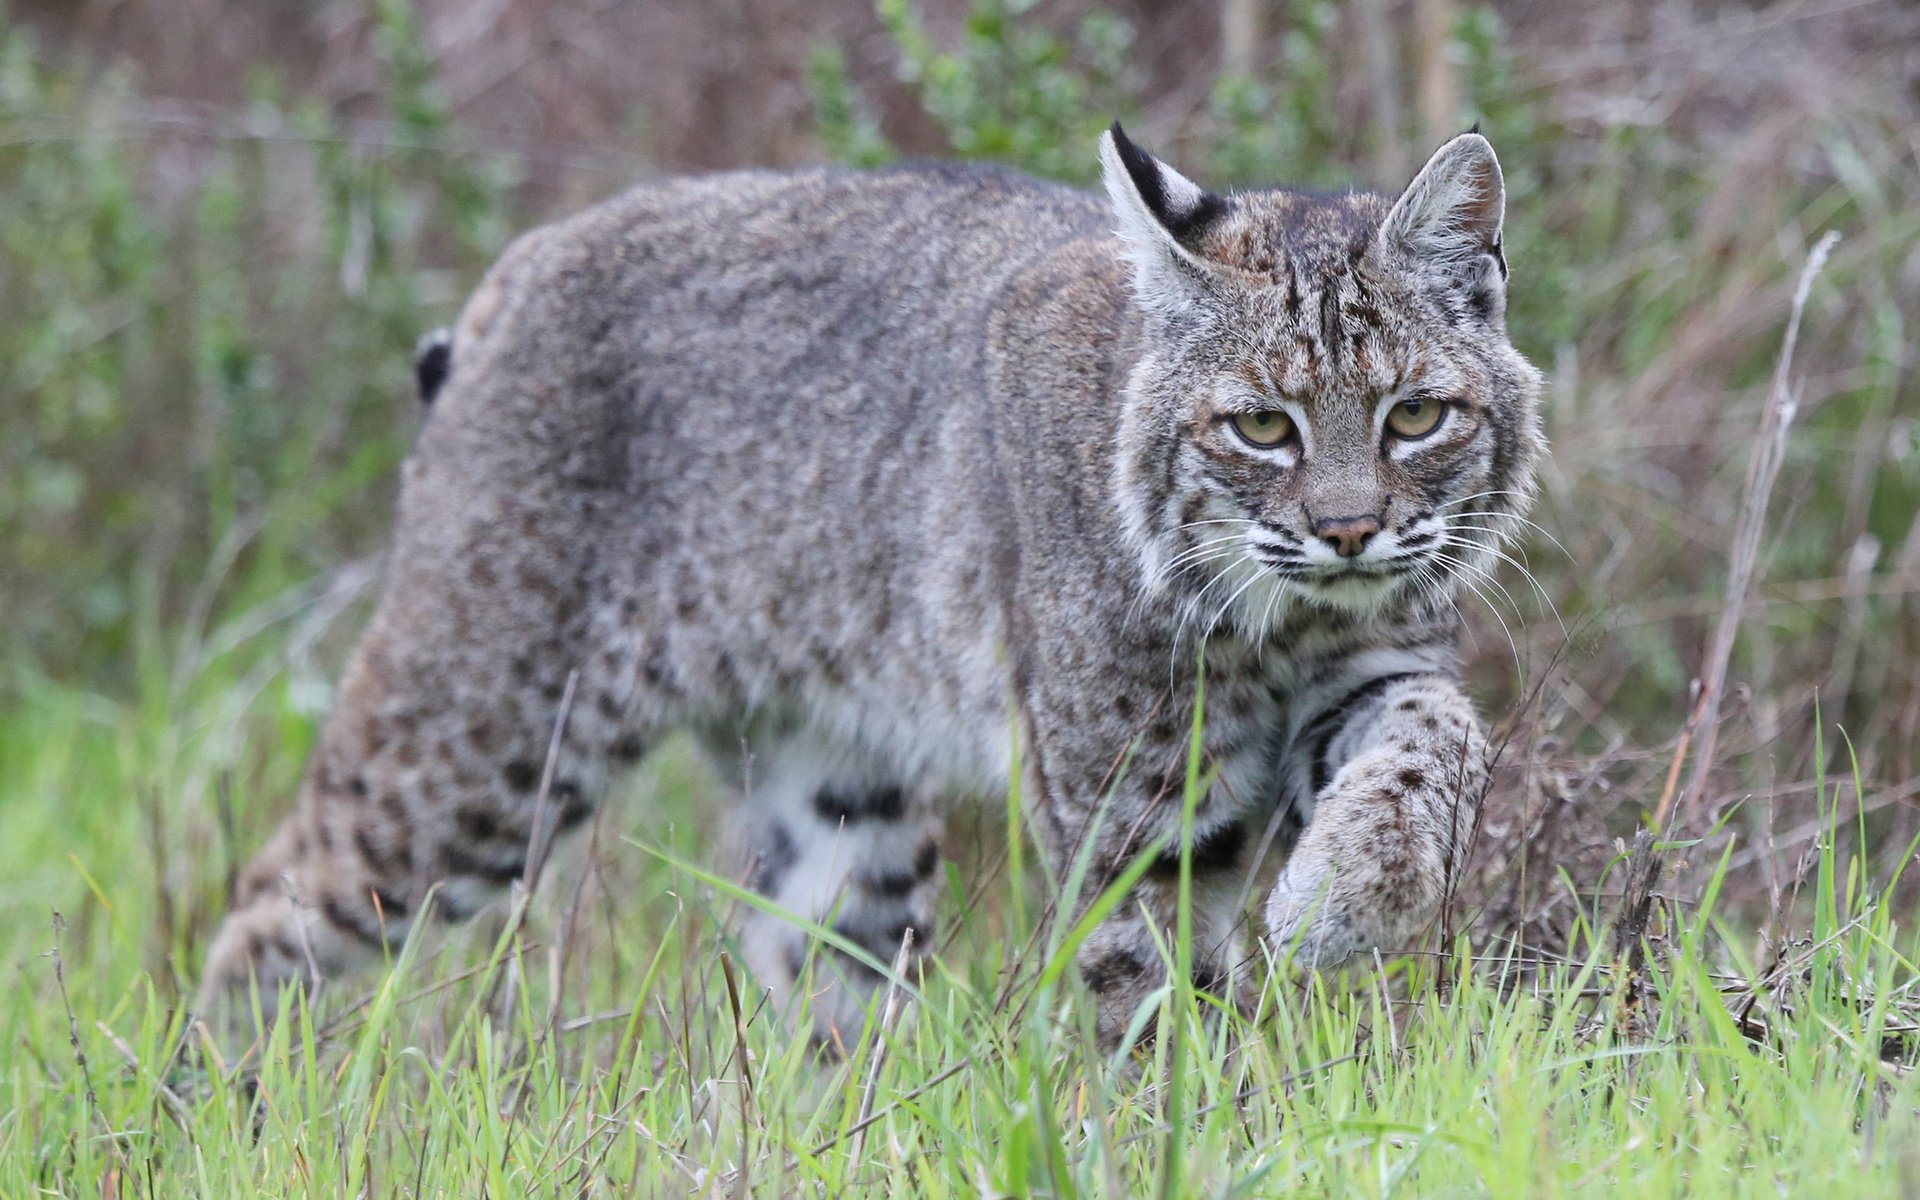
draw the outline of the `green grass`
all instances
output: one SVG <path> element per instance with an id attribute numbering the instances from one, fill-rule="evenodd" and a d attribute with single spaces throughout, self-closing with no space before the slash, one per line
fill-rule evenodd
<path id="1" fill-rule="evenodd" d="M 1835 820 L 1805 881 L 1815 923 L 1780 962 L 1758 961 L 1713 911 L 1718 872 L 1654 929 L 1651 965 L 1637 975 L 1613 959 L 1603 931 L 1587 961 L 1556 961 L 1487 945 L 1303 986 L 1271 978 L 1248 1016 L 1180 988 L 1161 999 L 1159 1039 L 1137 1054 L 1101 1055 L 1070 971 L 1071 931 L 1044 918 L 1053 885 L 1032 879 L 1032 918 L 1007 900 L 1022 890 L 987 852 L 941 913 L 948 937 L 890 1032 L 860 1039 L 842 1062 L 818 1060 L 765 1009 L 726 932 L 741 895 L 716 857 L 711 787 L 670 753 L 555 871 L 525 925 L 504 941 L 499 918 L 411 943 L 390 967 L 344 981 L 309 1011 L 283 1012 L 265 1045 L 184 1061 L 179 965 L 208 928 L 238 841 L 255 845 L 268 815 L 249 796 L 292 780 L 314 721 L 284 668 L 252 688 L 221 662 L 128 704 L 35 684 L 0 733 L 0 956 L 11 975 L 0 1010 L 0 1195 L 729 1195 L 1267 1195 L 1896 1195 L 1915 1170 L 1916 1083 L 1905 1066 L 1914 949 L 1878 893 L 1858 877 L 1849 824 Z M 223 834 L 221 795 L 242 827 Z"/>

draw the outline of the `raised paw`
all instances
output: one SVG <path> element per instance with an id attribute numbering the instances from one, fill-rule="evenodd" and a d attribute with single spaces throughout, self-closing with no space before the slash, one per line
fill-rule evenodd
<path id="1" fill-rule="evenodd" d="M 1396 951 L 1408 948 L 1444 900 L 1457 850 L 1464 847 L 1462 807 L 1451 790 L 1436 785 L 1392 754 L 1356 757 L 1322 792 L 1314 816 L 1266 901 L 1268 940 L 1275 953 L 1306 969 L 1330 969 L 1355 955 L 1375 950 Z"/>

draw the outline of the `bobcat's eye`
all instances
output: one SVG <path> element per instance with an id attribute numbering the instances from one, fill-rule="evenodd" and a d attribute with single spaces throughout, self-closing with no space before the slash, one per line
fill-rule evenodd
<path id="1" fill-rule="evenodd" d="M 1235 414 L 1232 419 L 1233 427 L 1242 438 L 1252 445 L 1265 448 L 1278 446 L 1294 435 L 1295 423 L 1285 411 L 1268 410 L 1258 412 Z"/>
<path id="2" fill-rule="evenodd" d="M 1413 395 L 1401 401 L 1388 410 L 1385 420 L 1388 430 L 1398 437 L 1410 440 L 1425 437 L 1437 427 L 1445 413 L 1445 403 L 1431 396 Z"/>

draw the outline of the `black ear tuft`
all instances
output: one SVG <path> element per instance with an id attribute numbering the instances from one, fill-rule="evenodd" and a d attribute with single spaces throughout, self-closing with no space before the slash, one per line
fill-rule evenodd
<path id="1" fill-rule="evenodd" d="M 1474 134 L 1482 134 L 1481 123 L 1477 118 L 1467 131 L 1463 132 Z"/>
<path id="2" fill-rule="evenodd" d="M 1164 183 L 1157 162 L 1128 138 L 1117 118 L 1110 127 L 1110 132 L 1121 161 L 1141 198 L 1153 214 L 1165 224 L 1169 215 Z"/>
<path id="3" fill-rule="evenodd" d="M 431 332 L 422 337 L 416 348 L 414 366 L 420 401 L 425 406 L 431 405 L 450 374 L 452 349 L 452 335 L 450 330 L 442 328 Z"/>
<path id="4" fill-rule="evenodd" d="M 1196 188 L 1182 177 L 1175 175 L 1176 184 L 1170 189 L 1167 178 L 1167 168 L 1128 138 L 1119 121 L 1115 119 L 1109 130 L 1118 157 L 1141 200 L 1153 216 L 1177 241 L 1190 248 L 1205 228 L 1228 211 L 1230 203 L 1221 196 Z"/>

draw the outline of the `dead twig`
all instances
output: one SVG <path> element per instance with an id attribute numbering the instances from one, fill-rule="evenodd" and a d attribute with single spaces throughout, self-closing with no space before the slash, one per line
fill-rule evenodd
<path id="1" fill-rule="evenodd" d="M 851 1156 L 856 1161 L 864 1161 L 865 1134 L 872 1118 L 879 1075 L 885 1060 L 893 1029 L 904 1007 L 900 986 L 911 957 L 915 930 L 909 925 L 904 933 L 893 963 L 893 970 L 884 995 L 856 1125 L 858 1131 L 853 1134 Z"/>
<path id="2" fill-rule="evenodd" d="M 1807 258 L 1793 296 L 1790 313 L 1761 425 L 1747 473 L 1733 547 L 1728 584 L 1703 674 L 1700 698 L 1683 739 L 1692 734 L 1699 745 L 1679 810 L 1692 820 L 1697 813 L 1713 764 L 1719 718 L 1728 664 L 1738 631 L 1759 550 L 1769 498 L 1783 461 L 1787 437 L 1800 405 L 1790 381 L 1792 362 L 1805 307 L 1814 281 L 1841 235 L 1831 230 L 1820 239 Z M 1664 824 L 1666 812 L 1656 814 L 1656 824 Z"/>
<path id="3" fill-rule="evenodd" d="M 1620 969 L 1613 991 L 1614 999 L 1613 1027 L 1623 1035 L 1632 1036 L 1640 1028 L 1646 990 L 1646 940 L 1654 905 L 1654 886 L 1658 879 L 1662 862 L 1653 831 L 1644 827 L 1637 832 L 1624 864 L 1625 877 L 1620 908 L 1613 932 L 1614 958 Z"/>
<path id="4" fill-rule="evenodd" d="M 64 919 L 57 910 L 52 915 L 53 945 L 47 954 L 51 960 L 57 987 L 68 1022 L 70 1046 L 81 1074 L 88 1114 L 98 1122 L 122 1174 L 128 1167 L 120 1136 L 112 1129 L 100 1107 L 90 1065 L 80 1039 L 78 1022 L 64 978 L 64 967 L 60 949 L 60 937 L 65 928 Z"/>

